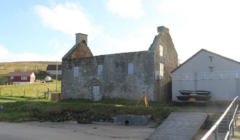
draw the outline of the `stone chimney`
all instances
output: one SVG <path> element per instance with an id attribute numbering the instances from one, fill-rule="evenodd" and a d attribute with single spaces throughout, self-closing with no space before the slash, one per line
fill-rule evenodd
<path id="1" fill-rule="evenodd" d="M 87 37 L 88 35 L 87 34 L 77 33 L 76 34 L 76 44 L 78 44 L 82 41 L 85 40 L 85 41 L 87 45 Z"/>
<path id="2" fill-rule="evenodd" d="M 169 29 L 163 26 L 159 26 L 158 28 L 157 26 L 157 32 L 160 33 L 164 31 L 167 33 L 169 33 Z"/>

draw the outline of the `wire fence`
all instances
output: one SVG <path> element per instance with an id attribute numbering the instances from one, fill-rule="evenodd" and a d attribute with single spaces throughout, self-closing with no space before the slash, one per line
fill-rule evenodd
<path id="1" fill-rule="evenodd" d="M 49 95 L 51 93 L 61 93 L 61 84 L 60 82 L 57 86 L 55 83 L 48 84 L 50 83 L 38 83 L 40 84 L 16 85 L 8 85 L 0 86 L 0 96 L 17 96 L 26 97 L 43 98 L 50 98 Z"/>

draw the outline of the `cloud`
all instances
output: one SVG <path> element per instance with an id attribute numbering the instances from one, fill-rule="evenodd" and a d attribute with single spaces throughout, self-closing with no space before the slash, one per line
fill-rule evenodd
<path id="1" fill-rule="evenodd" d="M 227 57 L 235 59 L 240 61 L 240 54 L 239 56 L 240 48 L 240 43 L 238 40 L 240 29 L 240 19 L 235 17 L 238 17 L 240 12 L 238 5 L 240 5 L 240 1 L 236 0 L 210 0 L 180 0 L 162 0 L 159 4 L 157 8 L 161 14 L 166 16 L 172 21 L 178 22 L 178 25 L 174 26 L 171 30 L 174 36 L 173 40 L 178 52 L 179 58 L 183 61 L 190 57 L 202 48 L 218 53 Z"/>
<path id="2" fill-rule="evenodd" d="M 48 28 L 59 31 L 72 36 L 77 32 L 89 34 L 90 40 L 93 44 L 97 44 L 102 47 L 92 46 L 91 48 L 95 56 L 96 55 L 100 55 L 105 54 L 125 52 L 134 51 L 147 50 L 151 43 L 154 37 L 155 32 L 156 28 L 147 27 L 143 27 L 138 30 L 129 32 L 126 36 L 121 39 L 107 34 L 102 31 L 100 26 L 92 24 L 87 13 L 87 11 L 82 8 L 80 4 L 75 2 L 67 2 L 63 4 L 54 4 L 50 7 L 39 5 L 35 7 L 35 12 L 39 15 L 41 19 L 43 24 Z M 122 1 L 115 0 L 113 1 L 109 1 L 110 8 L 116 9 L 117 4 L 120 8 L 116 10 L 120 15 L 128 17 L 138 18 L 144 15 L 144 13 L 141 7 L 142 5 L 140 0 Z M 57 39 L 52 39 L 50 43 L 55 49 L 59 47 L 59 43 L 55 41 Z M 69 45 L 68 49 L 73 46 Z M 126 2 L 128 5 L 126 6 Z"/>
<path id="3" fill-rule="evenodd" d="M 108 10 L 113 14 L 117 14 L 122 17 L 125 18 L 133 18 L 138 19 L 144 16 L 145 14 L 144 10 L 142 8 L 142 1 L 140 0 L 109 0 L 108 3 Z"/>
<path id="4" fill-rule="evenodd" d="M 144 51 L 148 50 L 150 46 L 153 41 L 154 37 L 157 33 L 156 31 L 156 27 L 144 26 L 139 29 L 129 32 L 125 37 L 121 38 L 119 38 L 105 34 L 101 31 L 100 30 L 96 30 L 94 33 L 94 36 L 98 36 L 98 38 L 94 37 L 94 41 L 99 42 L 99 46 L 102 46 L 92 49 L 92 52 L 96 55 L 109 54 L 114 53 L 129 52 L 140 51 Z"/>
<path id="5" fill-rule="evenodd" d="M 61 61 L 62 56 L 66 53 L 66 50 L 62 49 L 57 52 L 54 54 L 39 55 L 35 53 L 28 52 L 20 54 L 11 53 L 5 48 L 1 45 L 0 46 L 0 61 L 2 62 L 6 62 L 23 61 L 57 61 L 55 60 Z"/>
<path id="6" fill-rule="evenodd" d="M 83 9 L 79 3 L 66 2 L 63 4 L 59 4 L 55 5 L 50 8 L 45 6 L 39 5 L 34 8 L 36 12 L 40 17 L 44 25 L 49 28 L 60 31 L 64 33 L 68 34 L 72 36 L 76 33 L 80 32 L 82 33 L 91 34 L 92 32 L 92 26 L 87 14 L 87 12 Z"/>

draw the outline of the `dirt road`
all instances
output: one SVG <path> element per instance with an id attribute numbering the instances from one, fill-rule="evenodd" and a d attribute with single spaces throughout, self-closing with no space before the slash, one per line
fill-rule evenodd
<path id="1" fill-rule="evenodd" d="M 146 127 L 133 126 L 111 125 L 84 124 L 66 123 L 54 123 L 46 122 L 42 123 L 36 122 L 29 122 L 25 123 L 0 123 L 0 136 L 1 140 L 121 140 L 145 140 L 149 135 L 155 131 L 155 129 Z"/>

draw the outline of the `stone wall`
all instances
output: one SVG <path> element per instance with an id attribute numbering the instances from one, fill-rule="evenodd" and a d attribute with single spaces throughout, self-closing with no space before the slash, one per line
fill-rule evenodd
<path id="1" fill-rule="evenodd" d="M 155 95 L 154 96 L 157 102 L 158 101 L 170 101 L 171 99 L 172 92 L 171 89 L 171 71 L 173 71 L 178 65 L 178 56 L 173 43 L 172 40 L 167 28 L 166 27 L 167 30 L 162 30 L 156 39 L 158 39 L 156 43 L 154 44 L 156 45 L 154 51 L 154 68 L 155 74 L 160 72 L 160 63 L 164 64 L 164 76 L 162 76 L 160 80 L 157 80 L 155 76 L 154 87 L 154 91 Z M 160 56 L 159 45 L 163 46 L 163 56 Z M 163 27 L 161 28 L 166 28 L 164 27 Z"/>
<path id="2" fill-rule="evenodd" d="M 72 98 L 76 98 L 93 99 L 93 86 L 100 86 L 100 94 L 101 98 L 118 98 L 127 99 L 138 100 L 142 94 L 143 87 L 145 89 L 147 97 L 150 101 L 154 100 L 154 61 L 153 54 L 146 51 L 136 52 L 116 54 L 98 56 L 74 59 L 63 59 L 62 66 L 62 99 Z M 128 74 L 128 63 L 134 63 L 134 74 L 132 75 Z M 79 67 L 79 77 L 74 77 L 73 71 L 74 67 Z M 103 65 L 102 75 L 97 75 L 98 65 Z"/>

